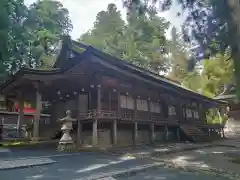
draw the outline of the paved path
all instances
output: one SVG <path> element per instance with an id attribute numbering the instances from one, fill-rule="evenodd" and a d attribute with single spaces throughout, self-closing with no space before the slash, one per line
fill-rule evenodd
<path id="1" fill-rule="evenodd" d="M 124 158 L 117 156 L 103 154 L 97 153 L 92 153 L 82 152 L 77 155 L 69 156 L 53 156 L 51 159 L 58 162 L 51 165 L 33 167 L 29 168 L 19 169 L 5 170 L 0 172 L 1 179 L 8 180 L 12 180 L 19 179 L 17 180 L 37 179 L 41 179 L 45 180 L 52 179 L 57 179 L 61 180 L 62 179 L 66 180 L 71 179 L 77 179 L 81 177 L 88 176 L 97 173 L 104 173 L 118 170 L 127 169 L 133 167 L 147 164 L 152 163 L 152 160 L 143 160 Z"/>
<path id="2" fill-rule="evenodd" d="M 29 151 L 25 150 L 20 150 L 10 154 L 5 157 L 0 157 L 0 159 L 16 160 L 20 158 L 18 157 L 29 159 L 34 155 L 38 156 L 40 155 L 45 156 L 54 155 L 50 158 L 57 163 L 49 165 L 36 166 L 27 168 L 6 170 L 0 170 L 0 179 L 7 180 L 31 180 L 35 179 L 44 180 L 75 180 L 84 179 L 87 177 L 104 173 L 110 173 L 118 171 L 129 170 L 129 169 L 143 166 L 147 166 L 156 163 L 152 160 L 148 159 L 136 159 L 128 157 L 124 157 L 121 155 L 110 155 L 99 153 L 87 152 L 83 152 L 69 156 L 58 156 L 62 154 L 52 151 L 33 150 Z M 159 167 L 153 171 L 147 172 L 143 175 L 139 176 L 131 176 L 132 179 L 145 180 L 143 179 L 156 180 L 154 179 L 178 180 L 180 176 L 184 180 L 189 180 L 196 179 L 196 175 L 192 173 L 186 174 L 182 173 L 180 170 L 176 170 L 166 169 L 162 167 Z M 123 179 L 119 177 L 107 177 L 101 180 L 107 179 L 110 180 L 119 179 Z M 215 180 L 211 176 L 203 175 L 204 179 L 208 180 L 207 178 Z M 184 174 L 181 176 L 178 174 Z M 126 179 L 127 177 L 123 178 Z"/>

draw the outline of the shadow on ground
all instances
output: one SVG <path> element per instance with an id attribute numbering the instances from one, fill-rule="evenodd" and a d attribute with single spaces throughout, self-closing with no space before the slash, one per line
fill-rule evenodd
<path id="1" fill-rule="evenodd" d="M 114 155 L 109 155 L 100 153 L 90 152 L 82 152 L 77 154 L 69 156 L 59 157 L 52 157 L 53 160 L 57 161 L 57 163 L 50 165 L 31 167 L 22 169 L 6 170 L 0 171 L 1 179 L 6 180 L 32 180 L 36 179 L 43 180 L 75 180 L 94 175 L 98 175 L 101 173 L 105 173 L 114 172 L 120 170 L 127 170 L 134 167 L 154 163 L 154 161 L 149 159 L 137 159 L 133 158 Z M 174 170 L 161 167 L 157 169 L 153 170 L 143 173 L 138 173 L 137 175 L 129 177 L 124 177 L 124 179 L 139 179 L 137 180 L 146 179 L 152 180 L 159 179 L 166 179 L 173 180 L 182 179 L 187 180 L 198 179 L 211 180 L 215 180 L 212 176 L 195 174 L 196 173 L 189 173 L 179 170 Z M 34 154 L 32 150 L 29 156 L 36 155 L 42 155 L 55 154 L 51 151 L 47 152 L 35 151 Z M 19 155 L 23 155 L 26 157 L 28 151 L 21 151 Z M 17 156 L 17 152 L 15 152 L 15 156 Z M 121 177 L 116 179 L 122 179 Z"/>

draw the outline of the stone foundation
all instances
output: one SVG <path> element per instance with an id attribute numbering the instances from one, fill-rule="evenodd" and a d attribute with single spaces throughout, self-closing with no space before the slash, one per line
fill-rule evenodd
<path id="1" fill-rule="evenodd" d="M 165 133 L 163 132 L 158 131 L 156 132 L 155 133 L 155 141 L 161 142 L 164 141 L 165 137 Z"/>
<path id="2" fill-rule="evenodd" d="M 99 147 L 101 147 L 108 148 L 112 146 L 112 140 L 111 133 L 110 129 L 99 129 L 98 132 L 98 141 Z"/>
<path id="3" fill-rule="evenodd" d="M 138 130 L 138 135 L 136 144 L 139 145 L 146 144 L 150 144 L 151 140 L 151 133 L 149 131 L 145 130 Z"/>
<path id="4" fill-rule="evenodd" d="M 80 137 L 82 141 L 82 145 L 85 146 L 91 146 L 92 144 L 92 131 L 85 131 L 81 133 L 81 137 Z"/>
<path id="5" fill-rule="evenodd" d="M 133 135 L 132 131 L 128 130 L 126 130 L 118 129 L 117 136 L 117 142 L 118 146 L 126 146 L 133 145 L 134 141 L 133 140 Z"/>

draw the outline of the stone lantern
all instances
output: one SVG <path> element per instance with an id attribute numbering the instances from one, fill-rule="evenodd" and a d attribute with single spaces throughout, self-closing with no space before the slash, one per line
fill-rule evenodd
<path id="1" fill-rule="evenodd" d="M 62 122 L 61 132 L 62 130 L 63 134 L 59 142 L 58 149 L 60 151 L 66 151 L 73 150 L 75 146 L 74 147 L 74 143 L 70 134 L 70 133 L 72 129 L 72 123 L 76 121 L 76 119 L 73 119 L 71 116 L 71 112 L 72 111 L 68 110 L 66 112 L 66 117 L 65 117 L 59 120 Z"/>

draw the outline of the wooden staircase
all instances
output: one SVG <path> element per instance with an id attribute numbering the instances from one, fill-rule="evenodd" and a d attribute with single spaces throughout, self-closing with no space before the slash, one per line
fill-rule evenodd
<path id="1" fill-rule="evenodd" d="M 206 142 L 210 140 L 210 138 L 209 138 L 207 133 L 204 132 L 200 129 L 194 125 L 181 125 L 180 128 L 181 130 L 191 141 L 196 142 Z"/>

